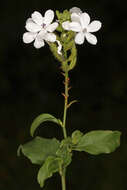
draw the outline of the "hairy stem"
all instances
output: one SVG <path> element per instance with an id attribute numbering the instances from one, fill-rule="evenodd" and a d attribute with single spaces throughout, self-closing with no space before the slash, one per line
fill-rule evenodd
<path id="1" fill-rule="evenodd" d="M 61 174 L 61 178 L 62 190 L 66 190 L 66 184 L 65 173 L 66 171 L 64 170 L 66 169 L 62 170 Z"/>
<path id="2" fill-rule="evenodd" d="M 66 70 L 64 74 L 65 78 L 64 84 L 65 86 L 65 91 L 63 95 L 64 95 L 64 107 L 63 122 L 63 127 L 62 125 L 63 131 L 64 139 L 67 138 L 66 125 L 67 110 L 68 102 L 68 95 L 69 97 L 68 92 L 68 87 L 69 83 L 68 70 Z M 66 181 L 65 176 L 66 172 L 66 168 L 63 168 L 61 171 L 61 176 L 62 190 L 66 190 Z"/>
<path id="3" fill-rule="evenodd" d="M 63 122 L 63 132 L 64 138 L 67 138 L 66 125 L 67 110 L 68 100 L 68 84 L 69 80 L 68 75 L 68 71 L 66 71 L 65 74 L 65 79 L 64 83 L 65 87 L 64 98 L 65 100 L 64 105 L 64 109 Z"/>

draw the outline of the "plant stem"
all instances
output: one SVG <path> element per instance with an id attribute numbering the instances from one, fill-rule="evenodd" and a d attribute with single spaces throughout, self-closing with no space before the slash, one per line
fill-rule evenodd
<path id="1" fill-rule="evenodd" d="M 66 125 L 67 110 L 68 102 L 68 95 L 69 97 L 68 92 L 68 87 L 69 81 L 68 74 L 68 70 L 66 70 L 64 74 L 65 78 L 64 84 L 65 86 L 64 99 L 65 99 L 64 103 L 64 107 L 63 122 L 63 127 L 62 125 L 64 138 L 65 140 L 67 138 Z M 62 190 L 66 190 L 66 181 L 65 176 L 66 172 L 66 168 L 63 168 L 61 171 L 61 176 Z"/>
<path id="2" fill-rule="evenodd" d="M 68 75 L 68 71 L 66 71 L 65 74 L 65 81 L 64 82 L 65 88 L 64 99 L 65 97 L 64 108 L 63 122 L 63 132 L 64 138 L 67 138 L 66 125 L 67 110 L 68 100 L 68 84 L 69 80 Z"/>
<path id="3" fill-rule="evenodd" d="M 65 176 L 65 172 L 63 172 L 61 176 L 62 188 L 62 190 L 66 190 L 66 183 Z"/>

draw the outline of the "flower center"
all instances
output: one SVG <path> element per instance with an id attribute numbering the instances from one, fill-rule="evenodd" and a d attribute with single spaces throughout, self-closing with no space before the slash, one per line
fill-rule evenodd
<path id="1" fill-rule="evenodd" d="M 42 27 L 45 28 L 46 26 L 45 22 L 44 24 L 43 22 Z"/>
<path id="2" fill-rule="evenodd" d="M 87 33 L 87 28 L 84 28 L 83 31 L 85 33 Z"/>

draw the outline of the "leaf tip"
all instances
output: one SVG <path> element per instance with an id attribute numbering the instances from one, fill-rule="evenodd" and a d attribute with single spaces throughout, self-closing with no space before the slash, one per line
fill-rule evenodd
<path id="1" fill-rule="evenodd" d="M 33 132 L 32 128 L 30 128 L 30 134 L 32 138 L 34 135 L 34 130 Z"/>
<path id="2" fill-rule="evenodd" d="M 17 156 L 21 156 L 20 155 L 22 149 L 22 145 L 19 145 L 18 149 L 17 150 Z"/>

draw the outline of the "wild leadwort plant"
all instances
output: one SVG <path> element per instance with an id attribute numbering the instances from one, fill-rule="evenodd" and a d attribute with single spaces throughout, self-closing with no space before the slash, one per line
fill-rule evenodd
<path id="1" fill-rule="evenodd" d="M 66 190 L 66 184 L 65 177 L 67 166 L 71 163 L 72 159 L 73 151 L 84 151 L 90 154 L 95 155 L 106 153 L 110 153 L 114 151 L 120 144 L 120 137 L 121 133 L 119 131 L 103 130 L 97 130 L 89 132 L 85 134 L 78 130 L 74 131 L 70 136 L 67 135 L 66 126 L 67 109 L 76 101 L 69 101 L 69 71 L 75 67 L 77 58 L 77 51 L 76 44 L 84 44 L 85 39 L 91 44 L 95 45 L 97 42 L 97 38 L 92 33 L 98 31 L 101 27 L 101 22 L 96 20 L 90 23 L 90 16 L 86 12 L 82 12 L 79 8 L 73 7 L 70 11 L 66 10 L 62 13 L 56 10 L 57 21 L 53 22 L 54 16 L 54 12 L 51 10 L 47 10 L 44 16 L 44 18 L 39 12 L 35 11 L 27 21 L 25 27 L 28 32 L 24 33 L 23 38 L 24 43 L 30 43 L 34 41 L 35 48 L 40 48 L 44 46 L 46 41 L 51 51 L 55 57 L 60 63 L 62 72 L 65 78 L 64 82 L 65 88 L 65 92 L 63 93 L 64 99 L 64 105 L 63 120 L 61 120 L 48 113 L 44 113 L 38 116 L 33 122 L 30 129 L 30 133 L 33 138 L 35 130 L 44 122 L 48 121 L 56 123 L 62 130 L 63 132 L 64 139 L 61 141 L 55 138 L 51 139 L 43 138 L 38 136 L 34 138 L 29 142 L 23 145 L 19 145 L 18 154 L 22 151 L 25 156 L 29 158 L 32 163 L 40 165 L 40 168 L 37 177 L 38 182 L 42 188 L 46 179 L 51 177 L 54 173 L 58 172 L 61 177 L 62 186 L 62 190 Z"/>

